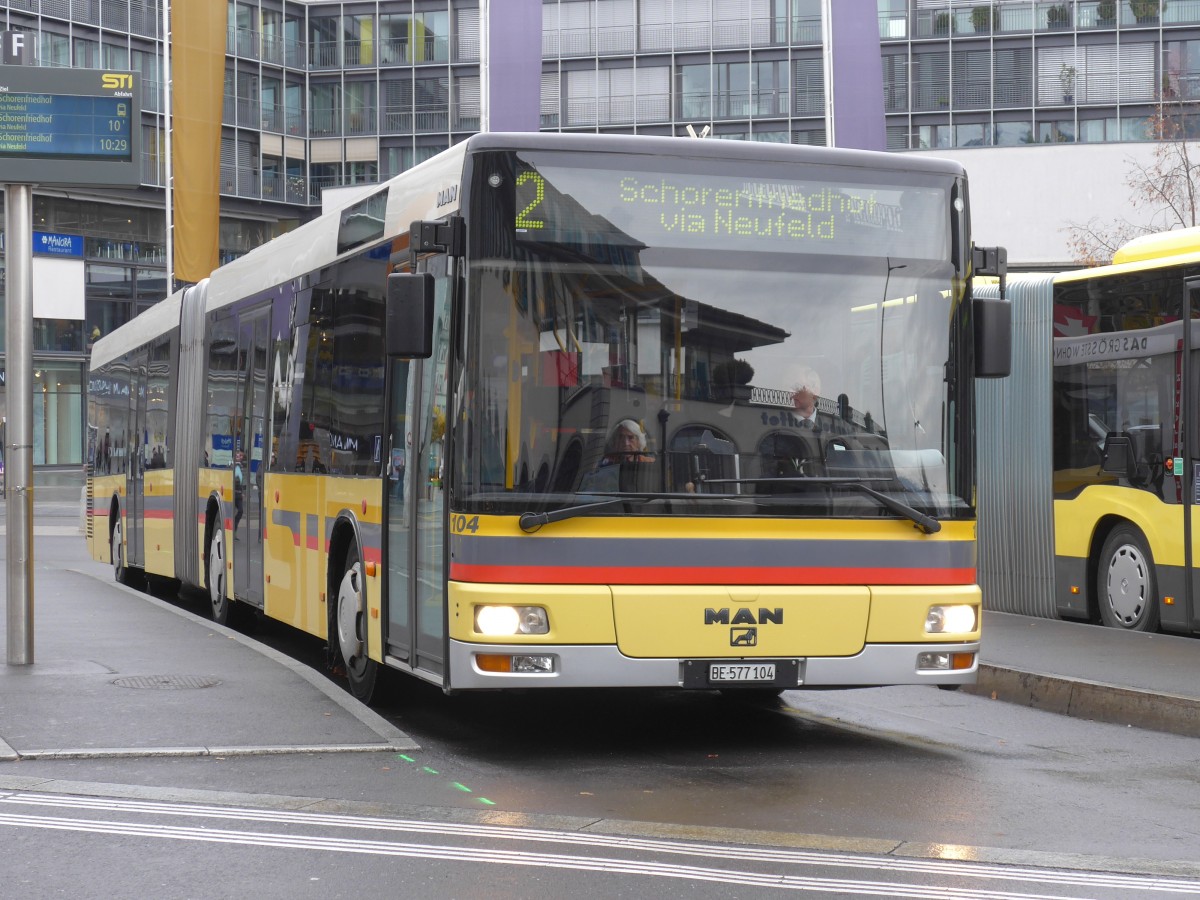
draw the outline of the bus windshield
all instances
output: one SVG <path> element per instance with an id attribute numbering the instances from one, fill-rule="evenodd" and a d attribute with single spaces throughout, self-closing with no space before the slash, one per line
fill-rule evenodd
<path id="1" fill-rule="evenodd" d="M 896 503 L 938 518 L 971 516 L 969 466 L 955 465 L 954 382 L 949 377 L 956 304 L 955 180 L 947 175 L 836 166 L 800 166 L 683 158 L 656 165 L 654 157 L 601 155 L 585 159 L 552 152 L 522 151 L 477 156 L 471 191 L 478 216 L 470 233 L 465 358 L 455 408 L 457 473 L 453 502 L 462 511 L 514 513 L 572 509 L 620 510 L 630 515 L 896 516 Z"/>

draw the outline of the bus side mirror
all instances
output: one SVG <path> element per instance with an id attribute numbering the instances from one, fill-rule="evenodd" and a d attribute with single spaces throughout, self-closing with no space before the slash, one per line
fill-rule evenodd
<path id="1" fill-rule="evenodd" d="M 1103 451 L 1101 466 L 1102 472 L 1128 478 L 1132 469 L 1131 464 L 1133 460 L 1133 449 L 1131 439 L 1127 434 L 1109 433 L 1106 438 Z"/>
<path id="2" fill-rule="evenodd" d="M 429 273 L 396 273 L 388 276 L 385 340 L 385 351 L 388 356 L 426 359 L 432 357 L 432 329 L 434 317 L 434 276 Z"/>
<path id="3" fill-rule="evenodd" d="M 973 301 L 975 372 L 976 378 L 1000 378 L 1009 376 L 1011 371 L 1012 345 L 1012 325 L 1011 304 L 1006 300 L 975 297 Z"/>

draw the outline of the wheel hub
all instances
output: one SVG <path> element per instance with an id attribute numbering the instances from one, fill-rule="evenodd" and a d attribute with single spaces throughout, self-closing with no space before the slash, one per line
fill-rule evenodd
<path id="1" fill-rule="evenodd" d="M 224 543 L 223 531 L 219 530 L 213 536 L 209 549 L 208 574 L 210 601 L 212 605 L 214 612 L 218 612 L 225 601 L 225 576 Z"/>
<path id="2" fill-rule="evenodd" d="M 357 564 L 345 573 L 339 586 L 337 602 L 337 617 L 338 639 L 344 658 L 349 662 L 362 654 L 363 642 L 361 633 L 362 597 L 359 587 L 361 576 L 361 568 Z"/>
<path id="3" fill-rule="evenodd" d="M 1108 600 L 1114 612 L 1122 621 L 1131 622 L 1139 616 L 1146 602 L 1147 574 L 1144 561 L 1134 547 L 1126 546 L 1115 552 L 1109 567 L 1108 578 Z"/>

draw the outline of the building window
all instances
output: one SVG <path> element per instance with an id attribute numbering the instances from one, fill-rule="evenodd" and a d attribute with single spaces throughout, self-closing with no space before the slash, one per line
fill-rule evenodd
<path id="1" fill-rule="evenodd" d="M 886 149 L 890 151 L 900 151 L 910 149 L 909 144 L 909 132 L 907 126 L 903 125 L 888 125 L 886 129 Z"/>
<path id="2" fill-rule="evenodd" d="M 992 96 L 991 52 L 984 50 L 970 50 L 955 53 L 953 57 L 953 109 L 990 109 Z"/>
<path id="3" fill-rule="evenodd" d="M 994 134 L 993 143 L 997 146 L 1012 146 L 1031 143 L 1032 139 L 1031 123 L 1027 119 L 1019 121 L 996 121 L 993 130 Z"/>
<path id="4" fill-rule="evenodd" d="M 343 38 L 343 53 L 346 66 L 367 66 L 375 64 L 375 41 L 374 16 L 370 14 L 349 14 L 344 17 L 345 27 Z"/>
<path id="5" fill-rule="evenodd" d="M 340 99 L 342 95 L 341 87 L 338 83 L 310 84 L 309 115 L 309 134 L 314 137 L 335 136 L 341 134 L 341 118 Z"/>
<path id="6" fill-rule="evenodd" d="M 83 418 L 82 395 L 82 364 L 68 362 L 39 362 L 34 372 L 33 429 L 33 465 L 81 465 L 83 443 L 81 430 Z"/>
<path id="7" fill-rule="evenodd" d="M 1038 127 L 1038 143 L 1070 143 L 1075 142 L 1075 130 L 1074 123 L 1069 121 L 1061 121 L 1039 122 Z"/>
<path id="8" fill-rule="evenodd" d="M 361 82 L 346 82 L 343 89 L 345 123 L 344 124 L 344 134 L 349 135 L 377 134 L 377 123 L 375 97 L 375 81 Z"/>
<path id="9" fill-rule="evenodd" d="M 380 45 L 379 52 L 381 65 L 399 65 L 411 62 L 409 50 L 410 45 L 411 19 L 407 14 L 385 14 L 380 16 Z"/>
<path id="10" fill-rule="evenodd" d="M 429 62 L 449 62 L 449 13 L 444 11 L 415 12 L 412 22 L 412 37 L 410 42 L 413 54 L 413 63 Z"/>
<path id="11" fill-rule="evenodd" d="M 1081 120 L 1079 124 L 1079 142 L 1103 142 L 1119 140 L 1118 123 L 1115 117 Z"/>
<path id="12" fill-rule="evenodd" d="M 415 80 L 415 102 L 414 106 L 415 120 L 414 131 L 419 133 L 438 132 L 445 132 L 449 130 L 449 79 L 444 77 L 420 77 Z"/>
<path id="13" fill-rule="evenodd" d="M 1075 47 L 1051 47 L 1038 50 L 1037 97 L 1038 105 L 1144 103 L 1154 102 L 1158 95 L 1155 83 L 1155 46 L 1151 42 L 1114 45 L 1086 45 Z"/>
<path id="14" fill-rule="evenodd" d="M 1165 43 L 1164 48 L 1162 68 L 1163 76 L 1162 80 L 1163 98 L 1173 100 L 1193 100 L 1200 99 L 1200 40 L 1191 41 L 1170 41 Z"/>
<path id="15" fill-rule="evenodd" d="M 97 41 L 80 38 L 75 38 L 73 45 L 73 67 L 78 68 L 99 68 L 99 51 Z"/>
<path id="16" fill-rule="evenodd" d="M 41 37 L 39 55 L 39 64 L 48 66 L 67 67 L 71 66 L 70 49 L 70 42 L 67 36 L 43 31 Z"/>
<path id="17" fill-rule="evenodd" d="M 971 147 L 986 146 L 988 142 L 985 135 L 985 125 L 980 122 L 954 125 L 954 145 L 958 147 Z"/>
<path id="18" fill-rule="evenodd" d="M 952 146 L 950 125 L 920 125 L 917 129 L 917 148 L 924 149 L 948 148 Z"/>
<path id="19" fill-rule="evenodd" d="M 949 74 L 949 54 L 946 50 L 914 52 L 912 56 L 912 72 L 913 86 L 912 109 L 917 110 L 935 110 L 948 109 L 950 97 Z"/>
<path id="20" fill-rule="evenodd" d="M 789 106 L 786 61 L 764 61 L 752 63 L 721 63 L 682 66 L 680 70 L 680 118 L 688 120 L 747 118 L 752 115 L 787 116 Z"/>
<path id="21" fill-rule="evenodd" d="M 312 68 L 324 69 L 340 67 L 338 18 L 329 16 L 315 16 L 309 20 L 309 63 Z"/>
<path id="22" fill-rule="evenodd" d="M 885 112 L 907 112 L 909 103 L 908 88 L 908 66 L 907 55 L 891 53 L 882 57 Z M 803 101 L 800 67 L 802 63 L 817 73 L 822 73 L 821 59 L 815 60 L 797 60 L 796 65 L 796 81 L 794 92 L 797 114 Z M 821 94 L 821 102 L 823 106 L 823 88 Z"/>
<path id="23" fill-rule="evenodd" d="M 1032 51 L 1026 47 L 1016 49 L 997 49 L 994 54 L 993 97 L 993 108 L 1028 107 L 1032 106 L 1033 86 Z"/>

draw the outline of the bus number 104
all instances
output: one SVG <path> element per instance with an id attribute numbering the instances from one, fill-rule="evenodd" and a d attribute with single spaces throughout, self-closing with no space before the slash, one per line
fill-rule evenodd
<path id="1" fill-rule="evenodd" d="M 454 515 L 450 517 L 451 521 L 451 529 L 453 533 L 462 533 L 469 532 L 473 534 L 477 532 L 479 528 L 479 516 L 468 517 L 465 515 Z"/>

